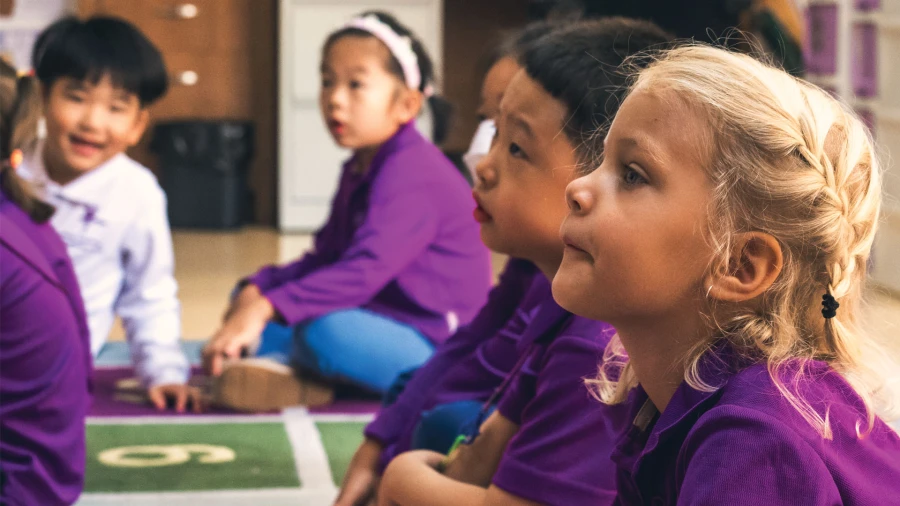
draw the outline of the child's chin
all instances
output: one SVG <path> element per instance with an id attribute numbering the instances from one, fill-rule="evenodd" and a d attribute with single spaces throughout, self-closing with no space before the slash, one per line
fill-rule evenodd
<path id="1" fill-rule="evenodd" d="M 564 309 L 572 313 L 582 315 L 585 309 L 583 301 L 590 300 L 587 294 L 582 293 L 588 280 L 583 277 L 579 277 L 574 271 L 561 268 L 554 277 L 551 284 L 552 294 L 555 301 Z"/>
<path id="2" fill-rule="evenodd" d="M 99 158 L 69 157 L 67 165 L 70 171 L 77 173 L 86 173 L 100 166 L 105 161 Z"/>
<path id="3" fill-rule="evenodd" d="M 513 254 L 504 240 L 498 236 L 498 232 L 495 227 L 493 222 L 480 223 L 480 234 L 482 241 L 486 247 L 495 253 L 509 255 Z"/>

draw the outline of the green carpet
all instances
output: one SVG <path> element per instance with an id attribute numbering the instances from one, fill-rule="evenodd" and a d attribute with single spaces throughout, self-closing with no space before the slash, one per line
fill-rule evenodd
<path id="1" fill-rule="evenodd" d="M 300 486 L 290 443 L 282 423 L 155 424 L 87 425 L 87 465 L 85 492 L 137 492 L 275 488 Z M 329 427 L 342 433 L 344 428 Z M 343 462 L 344 456 L 342 452 L 338 460 Z M 352 429 L 360 433 L 361 429 L 357 426 Z M 350 437 L 344 433 L 341 438 Z"/>
<path id="2" fill-rule="evenodd" d="M 336 485 L 340 485 L 355 451 L 363 440 L 363 429 L 367 423 L 361 422 L 317 422 L 316 426 L 321 436 L 323 446 L 328 456 L 329 463 L 333 476 Z"/>

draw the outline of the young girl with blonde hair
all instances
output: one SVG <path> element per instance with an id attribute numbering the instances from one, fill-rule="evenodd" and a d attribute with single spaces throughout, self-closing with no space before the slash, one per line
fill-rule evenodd
<path id="1" fill-rule="evenodd" d="M 605 404 L 628 403 L 633 423 L 612 456 L 618 467 L 617 484 L 619 504 L 897 504 L 900 500 L 900 437 L 883 422 L 897 413 L 897 390 L 889 379 L 897 370 L 885 350 L 859 329 L 863 288 L 881 203 L 881 167 L 867 129 L 849 109 L 818 88 L 746 56 L 696 44 L 668 51 L 638 75 L 606 138 L 605 159 L 596 171 L 571 183 L 566 191 L 571 213 L 560 230 L 567 247 L 552 289 L 558 302 L 573 313 L 607 321 L 617 328 L 594 386 Z"/>

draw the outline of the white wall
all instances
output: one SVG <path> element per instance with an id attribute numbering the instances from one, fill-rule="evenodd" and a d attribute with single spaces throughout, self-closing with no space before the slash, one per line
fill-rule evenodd
<path id="1" fill-rule="evenodd" d="M 0 17 L 0 54 L 9 59 L 16 67 L 21 69 L 30 68 L 30 57 L 33 44 L 41 30 L 61 16 L 74 10 L 76 0 L 14 0 L 14 9 L 11 17 Z"/>

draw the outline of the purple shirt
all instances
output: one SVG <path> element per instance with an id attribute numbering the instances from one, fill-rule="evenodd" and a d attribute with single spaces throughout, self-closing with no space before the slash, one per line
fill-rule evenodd
<path id="1" fill-rule="evenodd" d="M 435 343 L 443 342 L 458 326 L 469 322 L 484 303 L 491 283 L 490 254 L 480 240 L 479 227 L 470 214 L 474 206 L 468 185 L 456 168 L 409 123 L 402 128 L 378 150 L 367 173 L 360 175 L 352 171 L 353 159 L 345 164 L 328 221 L 316 236 L 314 250 L 292 264 L 264 268 L 248 280 L 260 288 L 288 325 L 295 325 L 337 310 L 361 307 L 414 327 Z"/>
<path id="2" fill-rule="evenodd" d="M 708 354 L 701 366 L 702 378 L 716 389 L 710 392 L 700 392 L 682 383 L 660 416 L 640 386 L 631 392 L 627 404 L 633 424 L 620 441 L 612 458 L 617 464 L 618 503 L 622 505 L 819 505 L 900 505 L 900 437 L 882 421 L 878 419 L 872 432 L 859 439 L 856 435 L 857 422 L 864 430 L 867 424 L 863 404 L 846 382 L 823 362 L 813 362 L 799 385 L 799 392 L 821 416 L 827 412 L 834 438 L 826 441 L 785 399 L 772 381 L 764 364 L 753 364 L 735 373 L 733 355 L 721 350 Z"/>
<path id="3" fill-rule="evenodd" d="M 544 299 L 530 326 L 518 343 L 518 354 L 527 353 L 528 357 L 498 404 L 498 411 L 509 420 L 519 425 L 519 429 L 508 444 L 493 480 L 493 484 L 514 495 L 543 504 L 560 506 L 612 504 L 615 494 L 615 468 L 609 457 L 620 434 L 627 426 L 629 420 L 624 406 L 606 406 L 598 403 L 591 395 L 584 383 L 586 378 L 595 377 L 605 348 L 615 331 L 607 324 L 575 316 L 558 306 L 552 297 L 549 282 L 541 276 Z"/>
<path id="4" fill-rule="evenodd" d="M 515 348 L 519 338 L 527 327 L 539 302 L 543 301 L 543 290 L 539 289 L 536 294 L 528 291 L 535 277 L 543 277 L 534 265 L 527 261 L 512 259 L 501 275 L 499 284 L 490 292 L 487 303 L 469 325 L 463 327 L 440 346 L 428 362 L 417 371 L 394 403 L 384 408 L 366 428 L 365 436 L 379 441 L 384 447 L 381 457 L 382 469 L 398 454 L 411 449 L 411 441 L 414 430 L 424 412 L 442 404 L 464 400 L 486 401 L 514 365 L 516 358 Z"/>
<path id="5" fill-rule="evenodd" d="M 49 224 L 38 225 L 4 195 L 0 192 L 0 470 L 2 474 L 0 504 L 53 506 L 73 503 L 82 492 L 85 466 L 85 419 L 90 401 L 90 337 L 76 278 L 64 244 Z"/>

